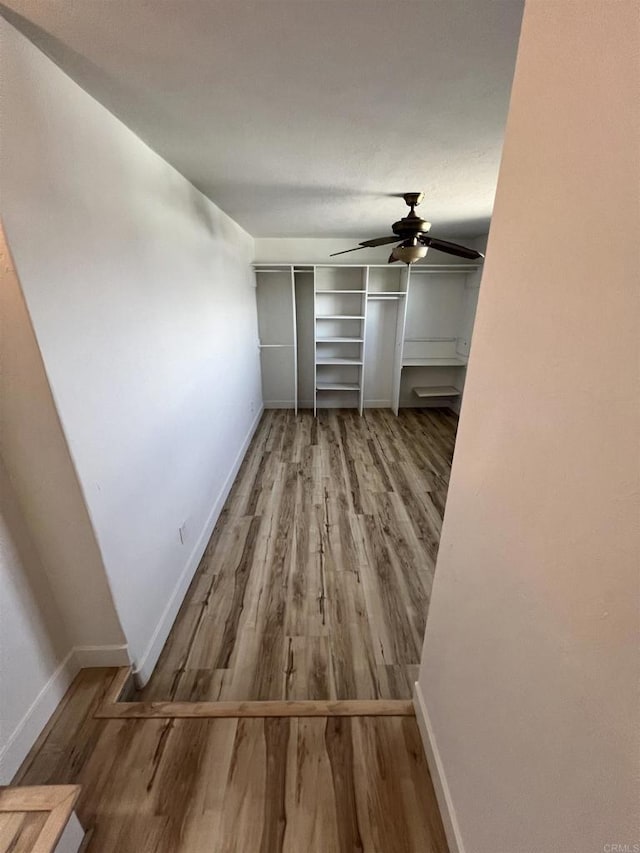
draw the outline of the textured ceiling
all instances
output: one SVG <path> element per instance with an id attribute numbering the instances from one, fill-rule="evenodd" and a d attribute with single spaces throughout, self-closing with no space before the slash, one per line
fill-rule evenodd
<path id="1" fill-rule="evenodd" d="M 402 200 L 388 196 L 407 191 L 426 191 L 422 215 L 433 223 L 433 234 L 464 236 L 485 232 L 491 214 L 523 4 L 522 0 L 389 0 L 379 2 L 347 0 L 306 0 L 246 2 L 242 0 L 6 0 L 0 10 L 83 87 L 123 121 L 254 236 L 378 236 L 388 232 L 390 223 L 407 211 Z"/>

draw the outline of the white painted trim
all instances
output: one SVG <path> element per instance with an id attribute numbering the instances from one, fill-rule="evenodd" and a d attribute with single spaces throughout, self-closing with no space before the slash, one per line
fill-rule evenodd
<path id="1" fill-rule="evenodd" d="M 261 406 L 238 452 L 218 497 L 214 504 L 201 533 L 193 548 L 182 573 L 172 593 L 148 645 L 141 659 L 135 662 L 134 679 L 137 687 L 141 688 L 147 683 L 154 669 L 174 622 L 192 579 L 201 559 L 245 455 L 265 409 Z"/>
<path id="2" fill-rule="evenodd" d="M 109 645 L 105 646 L 78 646 L 73 649 L 74 657 L 77 671 L 84 668 L 117 667 L 127 666 L 131 663 L 127 645 Z"/>
<path id="3" fill-rule="evenodd" d="M 113 646 L 88 646 L 72 648 L 61 662 L 37 695 L 9 737 L 7 742 L 0 753 L 0 784 L 8 784 L 18 769 L 34 743 L 57 708 L 78 672 L 83 668 L 100 667 L 117 667 L 129 665 L 129 657 L 126 645 Z"/>
<path id="4" fill-rule="evenodd" d="M 466 853 L 446 777 L 427 709 L 426 702 L 419 683 L 415 681 L 414 690 L 414 703 L 416 718 L 435 791 L 449 847 L 450 853 Z"/>
<path id="5" fill-rule="evenodd" d="M 9 784 L 40 733 L 57 707 L 78 671 L 73 648 L 62 661 L 42 688 L 10 736 L 0 754 L 0 784 Z"/>

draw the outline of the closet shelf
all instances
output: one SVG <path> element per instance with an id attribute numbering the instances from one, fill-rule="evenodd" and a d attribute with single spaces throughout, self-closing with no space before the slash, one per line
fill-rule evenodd
<path id="1" fill-rule="evenodd" d="M 461 391 L 451 386 L 425 386 L 423 387 L 417 387 L 413 388 L 413 392 L 420 398 L 441 397 L 446 397 L 461 396 Z"/>
<path id="2" fill-rule="evenodd" d="M 360 385 L 356 383 L 323 382 L 318 382 L 316 385 L 316 390 L 321 391 L 329 391 L 333 390 L 338 391 L 360 391 Z"/>
<path id="3" fill-rule="evenodd" d="M 363 343 L 363 337 L 354 337 L 334 336 L 332 337 L 328 337 L 316 338 L 316 344 L 333 343 Z"/>
<path id="4" fill-rule="evenodd" d="M 262 370 L 263 398 L 266 406 L 297 405 L 299 358 L 305 367 L 300 378 L 300 390 L 305 400 L 313 400 L 314 413 L 326 406 L 354 406 L 362 413 L 364 405 L 365 369 L 371 398 L 390 396 L 390 406 L 396 414 L 401 403 L 420 406 L 437 405 L 457 407 L 463 395 L 462 383 L 468 363 L 467 349 L 475 307 L 480 265 L 467 263 L 406 265 L 332 263 L 328 263 L 263 261 L 254 264 L 258 315 L 258 354 Z M 390 394 L 376 392 L 377 380 Z M 391 308 L 383 309 L 381 304 L 391 302 Z"/>
<path id="5" fill-rule="evenodd" d="M 452 357 L 436 358 L 432 357 L 426 358 L 407 358 L 403 360 L 403 367 L 417 366 L 430 367 L 466 367 L 468 363 L 463 360 L 458 358 Z"/>
<path id="6" fill-rule="evenodd" d="M 361 315 L 351 315 L 338 314 L 334 315 L 317 315 L 316 318 L 318 320 L 363 320 L 365 316 Z"/>
<path id="7" fill-rule="evenodd" d="M 321 357 L 316 359 L 316 365 L 353 365 L 358 366 L 363 364 L 362 360 L 354 358 L 342 357 Z"/>

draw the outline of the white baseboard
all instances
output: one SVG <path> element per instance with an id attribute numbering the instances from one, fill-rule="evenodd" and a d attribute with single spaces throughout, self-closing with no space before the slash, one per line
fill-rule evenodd
<path id="1" fill-rule="evenodd" d="M 110 645 L 106 646 L 76 646 L 73 651 L 77 670 L 85 668 L 114 667 L 121 667 L 130 665 L 130 660 L 127 645 Z"/>
<path id="2" fill-rule="evenodd" d="M 435 791 L 449 847 L 450 853 L 465 853 L 459 827 L 446 777 L 427 709 L 426 702 L 420 686 L 417 681 L 414 686 L 414 703 L 416 718 Z"/>
<path id="3" fill-rule="evenodd" d="M 392 406 L 391 400 L 387 399 L 364 399 L 364 408 L 391 408 Z"/>
<path id="4" fill-rule="evenodd" d="M 12 733 L 0 754 L 0 784 L 9 784 L 24 759 L 42 730 L 57 707 L 78 671 L 73 648 L 61 662 L 40 691 Z"/>
<path id="5" fill-rule="evenodd" d="M 262 416 L 264 409 L 260 408 L 233 462 L 231 468 L 200 535 L 193 548 L 184 568 L 147 647 L 140 660 L 135 662 L 134 677 L 136 685 L 140 688 L 146 684 L 151 675 L 172 627 L 182 602 L 205 550 L 248 448 Z"/>
<path id="6" fill-rule="evenodd" d="M 86 646 L 72 648 L 58 666 L 44 685 L 9 737 L 5 746 L 0 752 L 0 784 L 8 784 L 13 777 L 36 740 L 61 701 L 76 675 L 82 668 L 127 666 L 129 662 L 127 646 L 115 645 L 111 646 Z"/>

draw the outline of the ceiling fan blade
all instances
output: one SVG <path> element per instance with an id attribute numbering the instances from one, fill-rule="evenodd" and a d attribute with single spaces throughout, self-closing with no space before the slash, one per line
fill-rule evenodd
<path id="1" fill-rule="evenodd" d="M 360 243 L 360 246 L 365 247 L 373 247 L 401 241 L 401 238 L 396 235 L 390 236 L 377 238 L 365 241 Z"/>
<path id="2" fill-rule="evenodd" d="M 339 252 L 330 254 L 330 257 L 332 257 L 343 254 L 351 252 L 360 250 L 366 246 L 362 245 L 361 245 L 354 248 L 348 250 L 344 250 Z"/>
<path id="3" fill-rule="evenodd" d="M 484 255 L 477 250 L 454 243 L 425 235 L 421 235 L 419 239 L 425 245 L 436 250 L 446 253 L 472 260 L 484 258 Z"/>
<path id="4" fill-rule="evenodd" d="M 388 264 L 399 262 L 399 259 L 394 256 L 393 252 L 389 255 Z"/>

